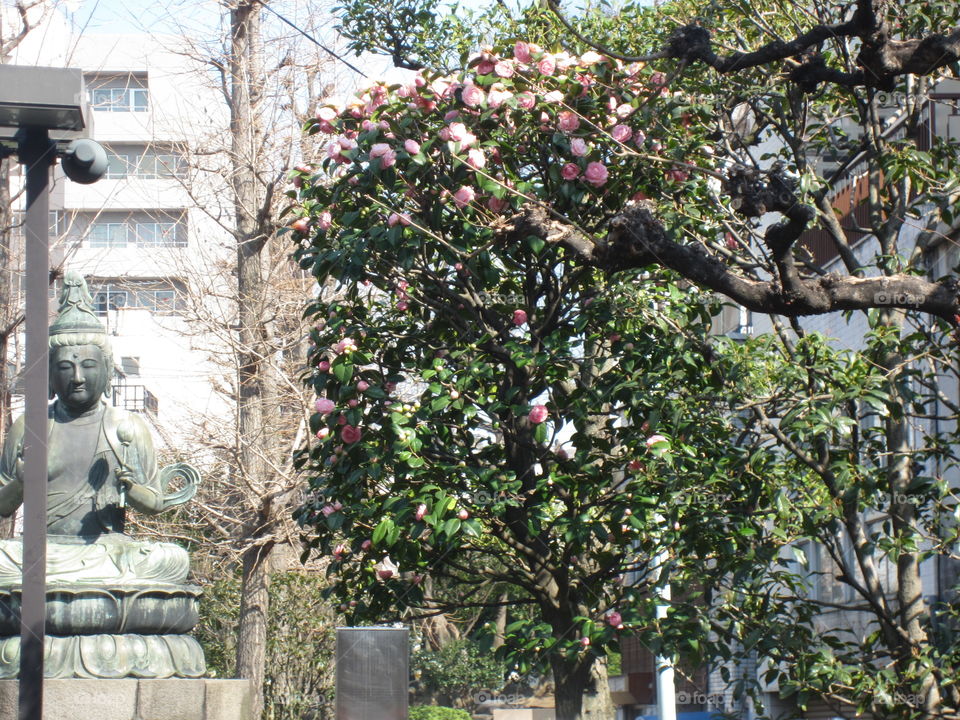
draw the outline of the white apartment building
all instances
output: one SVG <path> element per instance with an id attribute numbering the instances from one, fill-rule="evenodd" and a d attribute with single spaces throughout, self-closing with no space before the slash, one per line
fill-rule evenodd
<path id="1" fill-rule="evenodd" d="M 164 444 L 181 447 L 195 439 L 199 418 L 221 417 L 229 427 L 230 406 L 214 389 L 230 380 L 210 328 L 231 314 L 228 270 L 234 251 L 229 228 L 232 216 L 223 172 L 217 172 L 229 120 L 226 108 L 199 61 L 190 56 L 180 38 L 143 35 L 75 35 L 64 19 L 55 13 L 45 26 L 31 33 L 12 59 L 15 64 L 79 67 L 83 70 L 93 118 L 93 135 L 107 150 L 110 163 L 106 177 L 91 186 L 68 182 L 57 167 L 51 196 L 52 264 L 78 270 L 86 276 L 98 312 L 112 336 L 116 371 L 112 402 L 151 417 Z"/>

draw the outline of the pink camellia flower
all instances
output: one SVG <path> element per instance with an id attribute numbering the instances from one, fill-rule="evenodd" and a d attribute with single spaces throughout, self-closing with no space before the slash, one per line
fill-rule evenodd
<path id="1" fill-rule="evenodd" d="M 475 85 L 467 85 L 462 92 L 462 99 L 465 104 L 470 107 L 477 107 L 482 104 L 485 98 L 485 93 L 482 88 Z"/>
<path id="2" fill-rule="evenodd" d="M 656 71 L 651 75 L 650 80 L 650 84 L 655 87 L 663 87 L 666 83 L 666 76 L 661 71 Z"/>
<path id="3" fill-rule="evenodd" d="M 361 544 L 361 550 L 366 552 L 367 551 L 372 547 L 372 541 L 369 539 L 365 539 Z"/>
<path id="4" fill-rule="evenodd" d="M 529 421 L 534 424 L 539 424 L 545 421 L 549 413 L 547 407 L 541 404 L 532 407 L 528 415 Z"/>
<path id="5" fill-rule="evenodd" d="M 510 206 L 509 202 L 505 199 L 490 197 L 485 204 L 493 213 L 501 213 L 508 209 Z"/>
<path id="6" fill-rule="evenodd" d="M 443 121 L 448 123 L 460 117 L 460 113 L 459 110 L 453 109 L 445 113 L 443 117 Z"/>
<path id="7" fill-rule="evenodd" d="M 469 512 L 465 509 L 461 508 L 458 512 L 458 518 L 462 521 L 466 521 L 469 517 Z"/>
<path id="8" fill-rule="evenodd" d="M 494 67 L 494 71 L 498 77 L 505 78 L 510 78 L 514 76 L 515 72 L 514 63 L 509 59 L 504 59 L 497 62 Z"/>
<path id="9" fill-rule="evenodd" d="M 485 167 L 486 163 L 486 158 L 482 150 L 475 148 L 469 150 L 467 158 L 467 163 L 472 167 L 476 169 L 481 169 Z"/>
<path id="10" fill-rule="evenodd" d="M 516 98 L 518 107 L 527 110 L 533 109 L 536 104 L 536 97 L 531 93 L 525 92 L 517 95 Z"/>
<path id="11" fill-rule="evenodd" d="M 633 137 L 634 143 L 638 146 L 642 146 L 646 139 L 645 133 L 641 130 L 637 130 Z"/>
<path id="12" fill-rule="evenodd" d="M 532 59 L 530 44 L 522 41 L 517 41 L 514 46 L 514 58 L 521 63 L 525 64 L 529 64 Z"/>
<path id="13" fill-rule="evenodd" d="M 594 186 L 599 187 L 606 183 L 608 176 L 608 171 L 606 167 L 603 163 L 594 161 L 587 164 L 584 174 L 584 180 Z"/>
<path id="14" fill-rule="evenodd" d="M 494 63 L 490 60 L 484 60 L 480 61 L 477 65 L 476 70 L 477 75 L 488 75 L 494 71 Z"/>
<path id="15" fill-rule="evenodd" d="M 606 620 L 609 625 L 615 628 L 622 625 L 622 616 L 618 611 L 614 610 L 607 614 Z"/>
<path id="16" fill-rule="evenodd" d="M 611 131 L 611 136 L 616 142 L 623 143 L 629 140 L 633 135 L 633 131 L 629 126 L 622 124 L 617 124 Z"/>
<path id="17" fill-rule="evenodd" d="M 487 98 L 489 107 L 493 109 L 499 108 L 508 100 L 513 97 L 512 93 L 504 89 L 499 83 L 490 88 Z"/>
<path id="18" fill-rule="evenodd" d="M 585 648 L 590 646 L 591 645 L 591 641 L 589 637 L 582 637 L 579 642 L 581 646 Z"/>
<path id="19" fill-rule="evenodd" d="M 731 250 L 737 250 L 739 246 L 739 243 L 736 238 L 732 233 L 728 232 L 725 235 L 725 243 L 727 248 Z"/>
<path id="20" fill-rule="evenodd" d="M 404 142 L 404 147 L 405 151 L 411 155 L 415 155 L 419 154 L 421 148 L 420 144 L 416 141 L 412 139 L 406 139 Z"/>
<path id="21" fill-rule="evenodd" d="M 321 511 L 324 516 L 328 517 L 336 512 L 336 508 L 331 504 L 327 504 L 322 507 Z"/>
<path id="22" fill-rule="evenodd" d="M 559 113 L 558 120 L 558 127 L 563 132 L 572 132 L 578 129 L 580 125 L 580 120 L 574 112 L 570 111 L 563 111 Z"/>
<path id="23" fill-rule="evenodd" d="M 345 337 L 334 346 L 334 351 L 337 353 L 345 353 L 357 350 L 356 342 L 351 337 Z"/>
<path id="24" fill-rule="evenodd" d="M 579 61 L 582 66 L 587 67 L 603 61 L 605 57 L 594 51 L 590 50 L 581 55 Z"/>
<path id="25" fill-rule="evenodd" d="M 581 138 L 573 138 L 570 143 L 571 154 L 577 157 L 583 157 L 587 155 L 589 151 L 589 149 L 585 140 Z"/>
<path id="26" fill-rule="evenodd" d="M 371 146 L 369 155 L 371 160 L 376 158 L 380 158 L 380 167 L 385 169 L 393 165 L 396 159 L 396 152 L 386 143 L 377 143 Z"/>
<path id="27" fill-rule="evenodd" d="M 348 405 L 350 408 L 354 408 L 358 406 L 359 402 L 356 398 L 352 398 L 348 401 Z"/>
<path id="28" fill-rule="evenodd" d="M 670 180 L 677 182 L 683 182 L 688 179 L 688 173 L 682 169 L 676 168 L 665 171 L 665 177 Z"/>
<path id="29" fill-rule="evenodd" d="M 316 433 L 316 437 L 321 440 L 322 440 L 328 437 L 330 433 L 330 429 L 326 427 L 321 427 Z"/>
<path id="30" fill-rule="evenodd" d="M 578 165 L 574 163 L 566 163 L 561 170 L 561 175 L 565 181 L 571 181 L 577 178 L 580 173 L 580 169 Z"/>
<path id="31" fill-rule="evenodd" d="M 361 124 L 361 130 L 365 133 L 378 128 L 378 125 L 371 120 L 365 119 Z"/>
<path id="32" fill-rule="evenodd" d="M 323 397 L 317 399 L 315 403 L 315 408 L 318 413 L 325 415 L 331 413 L 335 408 L 335 403 L 327 398 Z"/>
<path id="33" fill-rule="evenodd" d="M 553 75 L 557 68 L 557 64 L 555 58 L 548 53 L 541 58 L 537 64 L 537 68 L 540 73 L 544 75 Z"/>
<path id="34" fill-rule="evenodd" d="M 446 142 L 451 139 L 450 136 L 450 127 L 444 127 L 439 130 L 438 135 L 439 139 Z"/>
<path id="35" fill-rule="evenodd" d="M 447 131 L 450 135 L 450 139 L 456 142 L 463 142 L 471 132 L 467 130 L 467 126 L 462 123 L 451 123 L 447 127 Z"/>
<path id="36" fill-rule="evenodd" d="M 341 430 L 341 438 L 344 443 L 351 444 L 359 441 L 362 436 L 362 430 L 358 427 L 348 425 L 344 425 Z"/>
<path id="37" fill-rule="evenodd" d="M 649 448 L 659 443 L 668 442 L 666 438 L 662 435 L 658 434 L 653 434 L 646 439 L 646 446 Z"/>
<path id="38" fill-rule="evenodd" d="M 454 201 L 457 207 L 463 208 L 474 200 L 476 194 L 473 188 L 469 186 L 461 186 L 453 195 Z"/>
<path id="39" fill-rule="evenodd" d="M 399 567 L 386 555 L 380 562 L 375 565 L 375 569 L 378 577 L 382 580 L 388 580 L 396 575 L 399 575 Z"/>
<path id="40" fill-rule="evenodd" d="M 321 106 L 316 112 L 316 119 L 322 121 L 331 122 L 336 119 L 338 112 L 333 106 Z"/>
<path id="41" fill-rule="evenodd" d="M 332 554 L 335 559 L 342 559 L 346 553 L 347 549 L 344 544 L 338 544 L 334 549 Z"/>
<path id="42" fill-rule="evenodd" d="M 318 363 L 317 367 L 320 372 L 328 372 L 330 368 L 330 362 L 327 360 L 323 360 Z"/>
<path id="43" fill-rule="evenodd" d="M 398 213 L 394 212 L 388 216 L 387 223 L 388 227 L 392 227 L 400 222 L 400 217 Z"/>
<path id="44" fill-rule="evenodd" d="M 356 387 L 357 391 L 362 393 L 369 389 L 370 386 L 368 382 L 364 380 L 357 381 Z"/>
<path id="45" fill-rule="evenodd" d="M 616 110 L 617 117 L 622 119 L 630 116 L 635 110 L 631 105 L 625 103 L 619 105 Z"/>
<path id="46" fill-rule="evenodd" d="M 422 503 L 417 506 L 414 516 L 417 521 L 421 521 L 427 513 L 427 506 Z"/>
<path id="47" fill-rule="evenodd" d="M 518 326 L 522 325 L 526 323 L 528 319 L 527 314 L 523 309 L 516 309 L 513 313 L 512 320 L 514 324 Z"/>
<path id="48" fill-rule="evenodd" d="M 317 227 L 322 230 L 328 230 L 332 225 L 332 214 L 328 211 L 323 211 L 317 216 L 316 223 Z"/>
<path id="49" fill-rule="evenodd" d="M 401 312 L 405 312 L 409 309 L 409 305 L 408 301 L 404 300 L 399 300 L 396 304 L 397 310 Z"/>

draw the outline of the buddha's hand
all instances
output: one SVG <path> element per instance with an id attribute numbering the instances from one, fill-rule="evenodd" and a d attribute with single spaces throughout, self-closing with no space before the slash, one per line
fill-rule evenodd
<path id="1" fill-rule="evenodd" d="M 145 484 L 145 480 L 135 451 L 131 457 L 127 458 L 127 462 L 120 464 L 115 471 L 116 477 L 122 488 L 127 491 L 136 486 L 141 486 Z"/>

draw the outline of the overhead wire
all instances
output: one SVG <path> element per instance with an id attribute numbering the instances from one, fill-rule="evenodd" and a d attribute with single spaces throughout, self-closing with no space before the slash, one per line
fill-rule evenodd
<path id="1" fill-rule="evenodd" d="M 279 19 L 336 59 L 343 63 L 352 70 L 365 78 L 369 77 L 365 73 L 340 55 L 327 47 L 312 36 L 275 10 L 264 0 L 255 0 L 259 5 L 273 14 Z"/>

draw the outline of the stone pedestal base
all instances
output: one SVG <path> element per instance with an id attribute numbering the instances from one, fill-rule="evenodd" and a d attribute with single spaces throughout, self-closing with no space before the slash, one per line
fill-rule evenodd
<path id="1" fill-rule="evenodd" d="M 44 720 L 77 720 L 82 717 L 98 720 L 251 720 L 249 682 L 244 680 L 198 679 L 47 679 L 44 683 Z M 18 720 L 18 680 L 0 680 L 0 720 Z"/>

